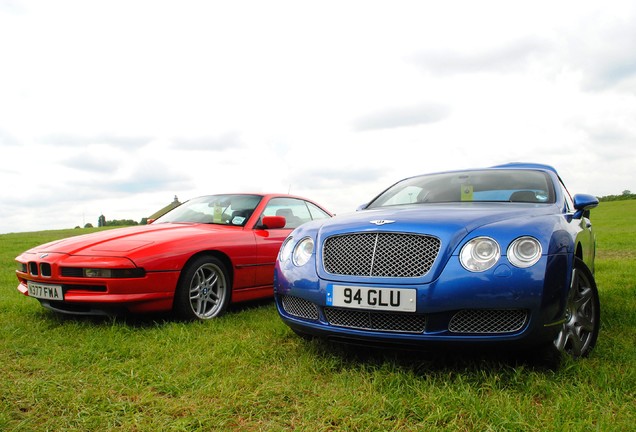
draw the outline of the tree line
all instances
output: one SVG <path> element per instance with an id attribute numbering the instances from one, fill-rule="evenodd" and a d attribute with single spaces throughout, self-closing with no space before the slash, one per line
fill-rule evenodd
<path id="1" fill-rule="evenodd" d="M 106 220 L 105 216 L 101 215 L 98 219 L 97 227 L 121 226 L 126 226 L 147 225 L 147 217 L 142 218 L 140 222 L 130 219 Z M 84 228 L 94 228 L 93 224 L 89 223 L 84 224 Z M 80 228 L 77 225 L 76 228 Z"/>
<path id="2" fill-rule="evenodd" d="M 624 190 L 621 195 L 610 195 L 599 197 L 598 196 L 599 201 L 603 202 L 604 201 L 616 201 L 627 200 L 636 199 L 636 194 L 635 194 L 628 190 Z"/>

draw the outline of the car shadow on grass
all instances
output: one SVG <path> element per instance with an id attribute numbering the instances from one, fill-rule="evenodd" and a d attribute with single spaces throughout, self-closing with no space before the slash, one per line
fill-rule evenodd
<path id="1" fill-rule="evenodd" d="M 512 368 L 523 368 L 539 372 L 557 371 L 562 365 L 564 360 L 555 350 L 548 346 L 524 349 L 508 350 L 489 348 L 482 348 L 438 347 L 425 350 L 421 349 L 409 349 L 390 347 L 376 347 L 361 345 L 352 345 L 336 342 L 317 339 L 306 341 L 308 348 L 323 356 L 337 356 L 345 363 L 377 366 L 389 364 L 412 372 L 417 375 L 427 375 L 433 373 L 470 370 L 477 371 L 487 370 L 491 371 L 506 370 Z"/>
<path id="2" fill-rule="evenodd" d="M 88 314 L 84 315 L 66 314 L 40 308 L 37 313 L 39 317 L 52 323 L 62 324 L 63 323 L 74 323 L 86 325 L 105 326 L 116 324 L 124 325 L 135 328 L 146 328 L 157 327 L 177 323 L 201 323 L 195 320 L 183 320 L 170 311 L 153 313 L 136 314 L 120 311 L 114 311 L 107 315 L 92 315 Z M 243 302 L 229 305 L 224 314 L 217 318 L 211 320 L 220 319 L 227 315 L 229 316 L 264 307 L 270 307 L 273 303 L 273 299 L 262 299 Z"/>

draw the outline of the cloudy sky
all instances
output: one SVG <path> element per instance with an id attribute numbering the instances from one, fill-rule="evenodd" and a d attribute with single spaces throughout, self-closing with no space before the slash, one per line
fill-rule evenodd
<path id="1" fill-rule="evenodd" d="M 636 3 L 632 1 L 368 1 L 308 1 L 0 0 L 0 233 L 70 228 L 96 222 L 101 213 L 109 219 L 142 219 L 171 202 L 176 194 L 181 201 L 200 195 L 229 192 L 289 192 L 314 199 L 338 214 L 351 211 L 397 180 L 412 175 L 440 170 L 487 166 L 513 161 L 541 162 L 556 166 L 572 193 L 590 193 L 599 196 L 636 190 Z"/>

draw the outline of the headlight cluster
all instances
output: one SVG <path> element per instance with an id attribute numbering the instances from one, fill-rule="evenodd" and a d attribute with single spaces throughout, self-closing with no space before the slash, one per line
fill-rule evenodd
<path id="1" fill-rule="evenodd" d="M 286 261 L 291 255 L 292 262 L 297 266 L 303 266 L 309 261 L 314 251 L 314 242 L 312 238 L 308 237 L 303 238 L 297 243 L 294 242 L 292 237 L 288 237 L 282 245 L 279 258 L 282 261 Z"/>
<path id="2" fill-rule="evenodd" d="M 508 249 L 508 259 L 515 267 L 526 268 L 532 266 L 539 260 L 542 254 L 542 249 L 539 241 L 532 237 L 524 236 L 526 237 L 521 237 L 512 242 Z"/>
<path id="3" fill-rule="evenodd" d="M 500 248 L 498 244 L 495 240 L 488 237 L 478 237 L 465 244 L 460 253 L 460 260 L 463 266 L 468 270 L 474 272 L 481 272 L 489 269 L 498 261 L 500 254 Z"/>
<path id="4" fill-rule="evenodd" d="M 460 261 L 463 267 L 472 272 L 482 272 L 491 268 L 498 262 L 501 252 L 500 246 L 494 239 L 487 237 L 477 237 L 464 245 L 460 253 Z M 513 241 L 508 248 L 507 255 L 509 262 L 513 265 L 519 268 L 528 268 L 535 264 L 540 259 L 542 252 L 541 244 L 537 239 L 528 236 L 524 236 Z"/>
<path id="5" fill-rule="evenodd" d="M 121 269 L 85 268 L 82 271 L 82 276 L 88 278 L 139 278 L 145 276 L 145 272 L 142 268 Z"/>

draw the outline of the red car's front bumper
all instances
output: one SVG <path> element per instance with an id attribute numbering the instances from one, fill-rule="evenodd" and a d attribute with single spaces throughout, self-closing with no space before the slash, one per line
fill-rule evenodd
<path id="1" fill-rule="evenodd" d="M 61 286 L 63 299 L 36 297 L 44 307 L 63 313 L 87 315 L 108 314 L 118 310 L 124 310 L 134 313 L 167 311 L 171 310 L 179 275 L 178 271 L 165 272 L 147 273 L 143 278 L 119 278 L 115 279 L 103 278 L 64 278 L 64 280 L 54 280 L 43 278 L 35 279 L 24 273 L 16 272 L 20 283 L 17 288 L 22 294 L 29 296 L 28 281 L 47 286 Z"/>

